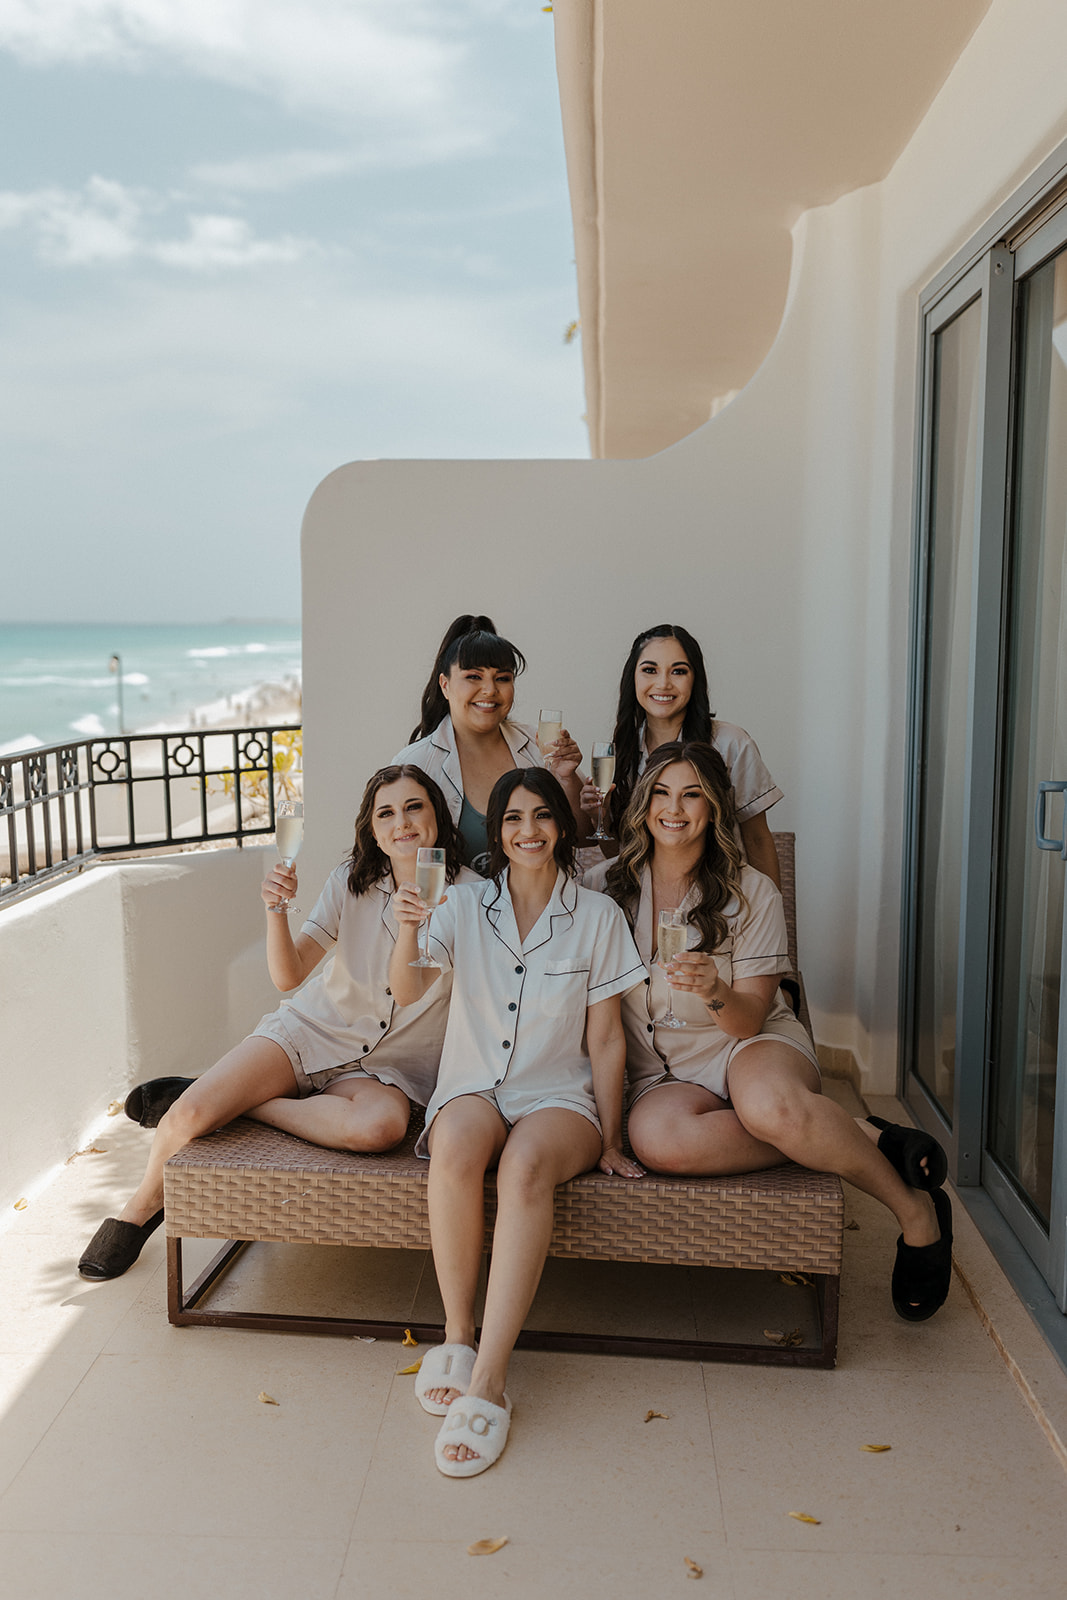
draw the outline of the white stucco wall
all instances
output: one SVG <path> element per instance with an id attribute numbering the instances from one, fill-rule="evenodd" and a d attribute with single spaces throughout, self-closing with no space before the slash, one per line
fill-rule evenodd
<path id="1" fill-rule="evenodd" d="M 266 851 L 249 847 L 98 867 L 1 911 L 0 923 L 0 1211 L 8 1207 L 45 1172 L 84 1144 L 86 1132 L 110 1104 L 143 1078 L 166 1074 L 197 1075 L 247 1032 L 278 1001 L 266 971 L 262 902 L 259 895 Z"/>
<path id="2" fill-rule="evenodd" d="M 339 468 L 312 496 L 303 532 L 307 845 L 301 866 L 314 885 L 349 846 L 351 822 L 366 775 L 407 740 L 438 637 L 457 611 L 488 611 L 531 659 L 517 699 L 520 718 L 535 720 L 540 702 L 560 704 L 583 749 L 608 733 L 620 665 L 633 634 L 653 621 L 681 621 L 704 642 L 718 712 L 750 729 L 786 796 L 769 820 L 797 831 L 800 946 L 819 1041 L 853 1048 L 871 1091 L 894 1087 L 918 291 L 1067 133 L 1067 8 L 1037 0 L 997 0 L 888 179 L 801 219 L 796 230 L 793 276 L 780 334 L 764 365 L 732 406 L 677 446 L 643 462 L 366 462 Z"/>

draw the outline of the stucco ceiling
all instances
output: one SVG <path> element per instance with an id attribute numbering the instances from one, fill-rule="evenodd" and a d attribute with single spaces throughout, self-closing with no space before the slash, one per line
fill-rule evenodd
<path id="1" fill-rule="evenodd" d="M 771 346 L 784 309 L 791 255 L 790 228 L 802 211 L 885 177 L 991 2 L 982 0 L 689 0 L 555 0 L 556 48 L 575 233 L 591 447 L 595 456 L 644 456 L 667 446 L 707 421 L 716 398 L 743 387 Z"/>

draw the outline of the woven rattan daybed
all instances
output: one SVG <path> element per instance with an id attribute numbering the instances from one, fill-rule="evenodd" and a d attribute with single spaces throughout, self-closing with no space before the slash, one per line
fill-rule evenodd
<path id="1" fill-rule="evenodd" d="M 402 1148 L 385 1155 L 362 1155 L 325 1150 L 243 1118 L 187 1146 L 169 1160 L 165 1172 L 169 1316 L 172 1323 L 398 1337 L 408 1326 L 421 1341 L 440 1339 L 440 1325 L 363 1318 L 299 1316 L 210 1308 L 209 1291 L 239 1251 L 250 1241 L 430 1249 L 425 1199 L 427 1164 L 412 1154 L 422 1118 L 414 1118 Z M 789 1165 L 763 1172 L 713 1180 L 648 1176 L 637 1182 L 590 1172 L 559 1188 L 550 1257 L 694 1267 L 726 1267 L 810 1275 L 817 1292 L 821 1343 L 799 1347 L 715 1342 L 708 1339 L 523 1331 L 519 1345 L 596 1352 L 829 1367 L 835 1363 L 844 1199 L 838 1178 Z M 183 1283 L 182 1239 L 194 1237 L 229 1241 L 191 1286 Z M 776 833 L 794 964 L 796 959 L 793 835 Z M 487 1211 L 491 1223 L 495 1196 L 491 1179 L 487 1184 Z"/>

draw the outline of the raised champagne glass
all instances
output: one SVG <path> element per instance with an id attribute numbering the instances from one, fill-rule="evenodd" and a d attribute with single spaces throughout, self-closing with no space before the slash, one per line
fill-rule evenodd
<path id="1" fill-rule="evenodd" d="M 562 709 L 540 709 L 537 736 L 537 744 L 548 766 L 548 752 L 559 739 L 562 731 Z"/>
<path id="2" fill-rule="evenodd" d="M 439 964 L 429 956 L 429 926 L 432 909 L 442 900 L 446 877 L 446 851 L 439 847 L 420 847 L 417 852 L 415 883 L 420 896 L 429 907 L 430 911 L 421 927 L 422 937 L 418 958 L 408 964 L 413 967 L 426 968 L 438 968 Z"/>
<path id="3" fill-rule="evenodd" d="M 607 793 L 613 783 L 615 768 L 615 748 L 612 742 L 594 742 L 592 757 L 592 781 L 598 792 L 598 814 L 596 831 L 589 836 L 591 841 L 611 840 L 614 836 L 604 831 L 604 804 Z"/>
<path id="4" fill-rule="evenodd" d="M 686 949 L 687 941 L 687 919 L 684 913 L 676 910 L 663 910 L 658 915 L 658 961 L 664 969 L 668 968 L 674 957 Z M 674 1015 L 673 1008 L 673 997 L 668 978 L 668 1007 L 664 1016 L 656 1021 L 657 1026 L 676 1029 L 687 1026 L 686 1022 Z"/>
<path id="5" fill-rule="evenodd" d="M 303 834 L 303 805 L 299 802 L 294 803 L 284 802 L 277 807 L 275 832 L 276 846 L 282 864 L 291 871 L 302 844 Z M 269 910 L 281 914 L 299 910 L 290 899 L 277 901 Z"/>

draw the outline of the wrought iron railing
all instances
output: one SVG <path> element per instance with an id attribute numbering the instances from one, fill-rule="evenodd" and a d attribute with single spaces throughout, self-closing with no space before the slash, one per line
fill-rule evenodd
<path id="1" fill-rule="evenodd" d="M 277 790 L 290 793 L 299 785 L 300 725 L 261 728 L 219 729 L 96 738 L 0 757 L 0 897 L 5 899 L 102 856 L 218 841 L 242 841 L 274 833 Z"/>

